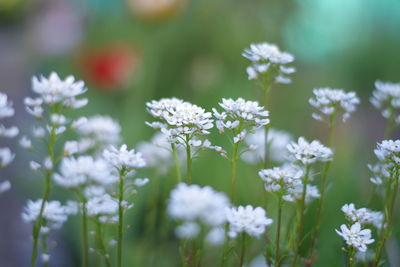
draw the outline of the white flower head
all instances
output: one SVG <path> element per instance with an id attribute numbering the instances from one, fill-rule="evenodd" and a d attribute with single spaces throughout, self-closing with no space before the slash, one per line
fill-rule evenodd
<path id="1" fill-rule="evenodd" d="M 15 112 L 13 107 L 13 103 L 9 101 L 7 95 L 4 93 L 0 92 L 0 119 L 2 118 L 11 117 L 13 116 Z"/>
<path id="2" fill-rule="evenodd" d="M 337 234 L 341 236 L 345 241 L 348 246 L 352 246 L 353 247 L 359 251 L 364 252 L 367 250 L 367 245 L 373 243 L 375 239 L 371 239 L 371 230 L 369 229 L 362 229 L 360 223 L 357 222 L 352 225 L 351 225 L 350 229 L 344 224 L 340 226 L 341 231 L 335 230 Z"/>
<path id="3" fill-rule="evenodd" d="M 78 99 L 76 98 L 87 91 L 83 82 L 84 81 L 75 81 L 75 78 L 72 76 L 68 76 L 65 80 L 61 80 L 59 76 L 53 71 L 48 78 L 42 77 L 32 77 L 32 90 L 39 95 L 41 100 L 45 103 L 52 105 L 57 103 L 61 103 L 65 107 L 77 109 L 83 107 L 88 103 L 87 99 Z"/>
<path id="4" fill-rule="evenodd" d="M 271 169 L 264 169 L 259 172 L 259 176 L 264 182 L 265 190 L 268 192 L 280 192 L 284 195 L 288 193 L 289 190 L 292 190 L 298 186 L 296 185 L 302 184 L 301 179 L 304 173 L 302 169 L 295 165 L 290 164 L 286 164 L 281 167 L 275 167 Z"/>
<path id="5" fill-rule="evenodd" d="M 293 202 L 302 198 L 303 192 L 303 182 L 297 184 L 293 187 L 287 189 L 288 193 L 282 197 L 284 200 L 289 202 Z M 307 184 L 306 188 L 305 197 L 305 202 L 309 204 L 312 200 L 320 198 L 320 194 L 317 186 Z"/>
<path id="6" fill-rule="evenodd" d="M 3 147 L 5 148 L 0 148 L 0 168 L 2 168 L 8 165 L 12 162 L 15 157 L 15 156 L 8 147 Z"/>
<path id="7" fill-rule="evenodd" d="M 318 162 L 326 162 L 332 160 L 333 153 L 331 149 L 322 145 L 319 141 L 315 140 L 310 143 L 306 141 L 303 137 L 300 137 L 297 143 L 293 142 L 287 145 L 287 150 L 289 151 L 289 155 L 290 159 L 294 162 L 300 162 L 304 165 L 309 165 Z"/>
<path id="8" fill-rule="evenodd" d="M 371 95 L 370 101 L 377 109 L 381 111 L 383 117 L 388 118 L 393 118 L 398 125 L 400 122 L 399 112 L 400 104 L 400 83 L 384 82 L 378 80 L 375 83 L 375 89 L 372 96 Z"/>
<path id="9" fill-rule="evenodd" d="M 251 61 L 252 65 L 247 68 L 247 72 L 249 80 L 258 79 L 264 80 L 262 79 L 268 75 L 272 76 L 274 82 L 279 83 L 286 84 L 291 82 L 290 78 L 286 76 L 295 72 L 295 68 L 286 66 L 294 61 L 294 56 L 289 53 L 280 51 L 280 50 L 276 45 L 267 43 L 261 43 L 257 44 L 251 44 L 249 48 L 244 50 L 243 56 Z"/>
<path id="10" fill-rule="evenodd" d="M 382 142 L 377 144 L 377 148 L 373 151 L 379 160 L 385 163 L 389 163 L 400 164 L 400 140 L 394 140 L 396 141 L 390 140 L 383 140 Z"/>
<path id="11" fill-rule="evenodd" d="M 6 181 L 0 182 L 0 194 L 4 193 L 5 192 L 10 190 L 11 188 L 11 184 L 7 179 Z"/>
<path id="12" fill-rule="evenodd" d="M 134 148 L 133 150 L 128 150 L 127 145 L 124 144 L 118 149 L 113 146 L 103 151 L 103 156 L 107 162 L 118 169 L 126 168 L 128 170 L 132 170 L 142 168 L 146 166 L 146 163 L 142 156 L 141 152 L 135 152 Z"/>
<path id="13" fill-rule="evenodd" d="M 368 164 L 368 167 L 370 171 L 371 171 L 373 175 L 370 179 L 371 182 L 376 185 L 381 185 L 385 182 L 389 180 L 391 177 L 391 173 L 390 173 L 393 168 L 393 164 L 391 163 L 385 163 L 379 162 L 381 163 L 372 164 Z"/>
<path id="14" fill-rule="evenodd" d="M 383 223 L 384 217 L 382 212 L 377 211 L 373 211 L 369 209 L 365 208 L 362 208 L 356 209 L 354 203 L 349 203 L 351 204 L 345 204 L 341 209 L 344 213 L 347 219 L 353 223 L 358 222 L 362 225 L 370 224 L 374 225 L 377 229 L 381 229 L 383 225 Z"/>
<path id="15" fill-rule="evenodd" d="M 175 229 L 175 233 L 178 238 L 183 239 L 190 239 L 194 238 L 198 235 L 200 231 L 200 227 L 197 223 L 193 222 L 186 222 L 180 225 Z"/>
<path id="16" fill-rule="evenodd" d="M 108 217 L 109 216 L 116 215 L 118 211 L 118 201 L 107 194 L 104 194 L 100 196 L 96 196 L 89 199 L 86 206 L 88 214 L 88 216 L 104 216 Z"/>
<path id="17" fill-rule="evenodd" d="M 73 126 L 82 137 L 91 138 L 100 143 L 104 145 L 113 145 L 119 143 L 121 136 L 120 137 L 121 131 L 121 127 L 118 122 L 110 117 L 106 116 L 101 116 L 97 115 L 99 116 L 94 116 L 87 119 L 85 118 L 81 118 L 74 123 L 73 122 Z"/>
<path id="18" fill-rule="evenodd" d="M 225 209 L 230 206 L 229 200 L 224 193 L 216 192 L 210 186 L 202 187 L 195 185 L 188 185 L 180 182 L 171 192 L 168 202 L 168 213 L 174 220 L 191 221 L 198 221 L 210 226 L 215 226 L 222 225 L 226 220 L 225 213 Z"/>
<path id="19" fill-rule="evenodd" d="M 11 138 L 13 138 L 18 135 L 19 131 L 17 127 L 13 126 L 9 128 L 6 128 L 4 125 L 0 124 L 0 137 Z"/>
<path id="20" fill-rule="evenodd" d="M 312 90 L 315 96 L 309 99 L 309 103 L 319 111 L 313 114 L 313 118 L 322 120 L 324 116 L 328 117 L 334 114 L 339 113 L 343 113 L 342 121 L 346 121 L 350 116 L 350 114 L 356 110 L 356 105 L 360 104 L 360 101 L 355 92 L 346 92 L 342 89 L 321 88 Z"/>
<path id="21" fill-rule="evenodd" d="M 229 231 L 228 235 L 232 238 L 235 238 L 238 234 L 242 233 L 246 233 L 251 236 L 258 238 L 264 233 L 266 226 L 272 224 L 273 220 L 267 217 L 264 209 L 260 207 L 253 208 L 251 205 L 247 205 L 246 207 L 242 206 L 230 208 L 226 209 L 226 213 L 227 219 L 229 223 Z"/>

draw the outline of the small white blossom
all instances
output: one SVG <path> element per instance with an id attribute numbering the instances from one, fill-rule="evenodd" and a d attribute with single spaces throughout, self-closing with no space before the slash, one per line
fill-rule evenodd
<path id="1" fill-rule="evenodd" d="M 202 187 L 195 185 L 188 185 L 180 182 L 171 192 L 168 202 L 168 213 L 173 219 L 187 221 L 199 221 L 210 226 L 217 226 L 222 224 L 226 221 L 225 210 L 230 204 L 228 199 L 225 194 L 214 191 L 210 186 Z"/>
<path id="2" fill-rule="evenodd" d="M 400 164 L 400 140 L 394 140 L 396 141 L 390 140 L 383 140 L 382 142 L 377 144 L 377 148 L 374 151 L 375 154 L 380 161 L 387 163 L 391 163 Z"/>
<path id="3" fill-rule="evenodd" d="M 186 222 L 181 225 L 180 225 L 175 229 L 175 233 L 178 238 L 183 239 L 191 239 L 195 237 L 199 234 L 200 230 L 200 226 L 196 223 L 192 222 Z"/>
<path id="4" fill-rule="evenodd" d="M 400 83 L 393 83 L 389 82 L 375 81 L 375 89 L 372 96 L 371 95 L 370 101 L 375 107 L 381 111 L 383 117 L 388 118 L 392 117 L 397 124 L 400 123 L 400 116 L 399 112 L 400 106 Z"/>
<path id="5" fill-rule="evenodd" d="M 126 146 L 125 144 L 121 146 L 119 150 L 113 146 L 112 146 L 108 149 L 104 150 L 103 155 L 106 160 L 112 165 L 118 169 L 126 168 L 130 170 L 146 167 L 146 163 L 142 156 L 143 155 L 139 152 L 135 152 L 135 150 L 134 149 L 130 150 L 127 149 L 127 144 Z"/>
<path id="6" fill-rule="evenodd" d="M 12 107 L 13 103 L 9 101 L 7 95 L 4 93 L 0 92 L 0 120 L 1 118 L 12 117 L 14 114 L 14 108 Z"/>
<path id="7" fill-rule="evenodd" d="M 288 194 L 284 195 L 283 198 L 284 200 L 289 202 L 293 202 L 302 198 L 303 190 L 303 182 L 296 184 L 294 188 L 288 188 Z M 305 200 L 306 203 L 310 203 L 311 201 L 315 199 L 320 198 L 320 194 L 317 186 L 309 185 L 309 183 L 306 187 Z"/>
<path id="8" fill-rule="evenodd" d="M 375 239 L 371 239 L 371 230 L 369 229 L 361 229 L 361 224 L 357 222 L 352 225 L 351 225 L 350 229 L 344 224 L 340 226 L 341 231 L 335 230 L 337 234 L 341 236 L 345 241 L 348 246 L 351 246 L 355 248 L 359 251 L 364 252 L 367 250 L 367 245 L 373 243 Z"/>
<path id="9" fill-rule="evenodd" d="M 324 162 L 332 160 L 333 153 L 331 149 L 322 145 L 319 141 L 315 140 L 309 143 L 302 137 L 300 137 L 297 143 L 293 142 L 287 145 L 287 148 L 289 152 L 289 156 L 294 162 L 298 161 L 305 165 L 309 165 L 318 162 Z"/>
<path id="10" fill-rule="evenodd" d="M 351 204 L 345 204 L 341 209 L 344 213 L 347 219 L 354 223 L 355 222 L 359 222 L 361 225 L 370 224 L 374 225 L 377 229 L 381 228 L 383 224 L 384 217 L 382 212 L 374 211 L 371 210 L 366 208 L 362 208 L 356 209 L 354 203 L 349 203 Z"/>
<path id="11" fill-rule="evenodd" d="M 244 232 L 251 236 L 258 238 L 262 235 L 265 231 L 266 226 L 272 224 L 273 220 L 267 217 L 264 209 L 260 207 L 253 208 L 251 205 L 247 205 L 246 207 L 242 206 L 230 208 L 226 209 L 226 213 L 227 219 L 229 223 L 229 230 L 228 234 L 231 238 L 235 238 L 240 233 Z"/>
<path id="12" fill-rule="evenodd" d="M 89 199 L 86 206 L 87 210 L 89 216 L 94 217 L 92 216 L 106 215 L 104 216 L 114 215 L 117 213 L 118 209 L 118 201 L 107 194 L 103 194 L 103 195 L 94 197 Z"/>
<path id="13" fill-rule="evenodd" d="M 29 150 L 33 148 L 31 140 L 26 136 L 22 136 L 19 142 L 20 146 L 25 149 L 28 149 Z"/>
<path id="14" fill-rule="evenodd" d="M 0 137 L 13 138 L 18 135 L 19 131 L 17 127 L 13 126 L 9 128 L 6 128 L 4 125 L 0 124 Z"/>
<path id="15" fill-rule="evenodd" d="M 4 148 L 0 148 L 0 168 L 2 168 L 8 165 L 12 162 L 15 157 L 15 153 L 14 155 L 9 148 L 5 147 Z"/>
<path id="16" fill-rule="evenodd" d="M 274 64 L 285 64 L 290 63 L 294 61 L 294 56 L 289 53 L 285 52 L 281 52 L 277 46 L 273 44 L 265 43 L 260 43 L 258 44 L 251 44 L 250 49 L 246 49 L 242 55 L 251 61 L 256 62 L 260 62 L 265 61 L 270 62 Z"/>
<path id="17" fill-rule="evenodd" d="M 320 88 L 312 90 L 315 96 L 309 99 L 309 103 L 318 110 L 319 113 L 314 113 L 313 116 L 316 119 L 322 119 L 323 116 L 330 116 L 335 113 L 343 113 L 343 121 L 346 121 L 350 116 L 350 114 L 356 110 L 356 105 L 360 104 L 360 101 L 355 92 L 346 92 L 341 89 Z"/>
<path id="18" fill-rule="evenodd" d="M 225 231 L 223 227 L 215 227 L 208 232 L 205 238 L 205 240 L 207 243 L 207 244 L 215 246 L 221 245 L 224 243 L 225 237 Z"/>
<path id="19" fill-rule="evenodd" d="M 43 253 L 42 252 L 41 257 L 43 263 L 48 263 L 50 259 L 50 255 L 45 253 Z"/>
<path id="20" fill-rule="evenodd" d="M 50 157 L 48 156 L 44 159 L 43 164 L 44 168 L 49 171 L 52 170 L 53 167 L 53 163 Z"/>
<path id="21" fill-rule="evenodd" d="M 0 194 L 4 193 L 5 192 L 10 190 L 11 188 L 11 184 L 7 179 L 6 181 L 0 182 Z"/>
<path id="22" fill-rule="evenodd" d="M 33 132 L 33 136 L 38 139 L 41 139 L 45 137 L 46 132 L 44 128 L 39 127 L 35 127 L 32 132 Z"/>
<path id="23" fill-rule="evenodd" d="M 41 167 L 42 166 L 38 163 L 34 161 L 30 161 L 30 168 L 34 171 L 36 171 L 40 169 Z"/>
<path id="24" fill-rule="evenodd" d="M 393 168 L 393 164 L 389 163 L 379 163 L 372 165 L 373 164 L 368 164 L 368 166 L 369 170 L 373 173 L 373 177 L 370 178 L 370 180 L 373 184 L 378 185 L 380 185 L 391 178 L 391 174 L 390 173 Z"/>
<path id="25" fill-rule="evenodd" d="M 120 142 L 121 127 L 118 122 L 110 117 L 106 116 L 94 116 L 87 119 L 85 118 L 81 118 L 74 123 L 73 124 L 79 134 L 85 137 L 92 138 L 98 142 L 104 145 L 116 144 Z"/>
<path id="26" fill-rule="evenodd" d="M 268 192 L 281 192 L 282 196 L 288 193 L 288 190 L 296 188 L 296 186 L 302 183 L 301 179 L 304 173 L 302 169 L 294 165 L 288 164 L 281 167 L 275 167 L 271 169 L 264 169 L 259 172 L 259 176 L 264 182 L 265 190 Z"/>

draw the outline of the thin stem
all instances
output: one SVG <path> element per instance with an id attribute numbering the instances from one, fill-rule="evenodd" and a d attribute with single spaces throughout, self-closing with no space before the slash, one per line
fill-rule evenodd
<path id="1" fill-rule="evenodd" d="M 299 224 L 297 232 L 297 238 L 295 248 L 295 254 L 294 259 L 292 263 L 292 267 L 296 267 L 300 251 L 300 248 L 302 240 L 302 235 L 304 222 L 305 208 L 305 203 L 307 188 L 308 181 L 310 169 L 310 166 L 307 166 L 303 182 L 302 196 L 300 202 L 300 210 L 299 208 L 300 215 Z"/>
<path id="2" fill-rule="evenodd" d="M 104 257 L 104 260 L 107 267 L 111 267 L 111 263 L 109 258 L 109 254 L 108 254 L 104 243 L 102 231 L 102 227 L 101 223 L 98 218 L 96 218 L 97 234 L 99 248 L 103 257 Z"/>
<path id="3" fill-rule="evenodd" d="M 225 224 L 224 240 L 222 250 L 220 263 L 220 267 L 224 267 L 227 256 L 228 240 L 227 231 L 228 233 L 228 223 Z"/>
<path id="4" fill-rule="evenodd" d="M 390 111 L 392 115 L 388 118 L 386 122 L 386 126 L 384 134 L 384 140 L 389 138 L 392 134 L 394 129 L 395 124 L 394 115 L 394 110 L 392 107 Z"/>
<path id="5" fill-rule="evenodd" d="M 283 208 L 282 201 L 282 197 L 280 194 L 278 197 L 278 206 L 277 225 L 276 235 L 275 246 L 275 267 L 279 267 L 280 265 L 280 238 L 281 228 L 282 210 L 282 206 Z"/>
<path id="6" fill-rule="evenodd" d="M 31 257 L 31 267 L 35 267 L 37 259 L 38 249 L 39 236 L 42 224 L 44 210 L 45 208 L 45 204 L 48 200 L 51 188 L 52 169 L 46 172 L 45 179 L 45 187 L 39 214 L 35 223 L 32 230 L 33 234 L 33 245 Z M 55 128 L 53 125 L 50 131 L 50 138 L 48 148 L 48 152 L 51 162 L 54 162 L 54 151 L 56 140 Z"/>
<path id="7" fill-rule="evenodd" d="M 243 267 L 244 266 L 244 262 L 246 249 L 246 235 L 244 232 L 242 233 L 241 244 L 240 259 L 239 263 L 239 267 Z"/>
<path id="8" fill-rule="evenodd" d="M 118 234 L 117 255 L 117 266 L 120 267 L 122 266 L 122 260 L 123 240 L 123 233 L 124 213 L 124 209 L 123 205 L 124 197 L 124 189 L 125 175 L 125 171 L 123 168 L 120 172 L 119 185 L 119 190 L 118 211 L 119 216 L 118 225 Z"/>
<path id="9" fill-rule="evenodd" d="M 396 169 L 395 174 L 393 178 L 395 179 L 393 191 L 391 195 L 391 197 L 388 210 L 386 214 L 387 214 L 386 219 L 387 225 L 382 225 L 382 231 L 383 233 L 382 238 L 380 241 L 375 255 L 374 262 L 373 266 L 375 267 L 379 266 L 379 264 L 386 241 L 390 235 L 393 218 L 394 207 L 395 205 L 396 199 L 398 192 L 399 184 L 398 169 Z"/>
<path id="10" fill-rule="evenodd" d="M 233 202 L 235 200 L 237 183 L 237 169 L 238 153 L 239 145 L 238 143 L 234 143 L 233 146 L 233 152 L 231 160 L 231 198 Z"/>
<path id="11" fill-rule="evenodd" d="M 187 175 L 188 183 L 191 184 L 192 184 L 192 163 L 191 152 L 191 148 L 189 144 L 189 135 L 186 135 L 186 145 L 187 163 Z"/>
<path id="12" fill-rule="evenodd" d="M 44 254 L 49 255 L 47 245 L 47 234 L 43 234 L 41 238 L 42 248 L 42 254 Z M 47 259 L 45 260 L 43 260 L 43 265 L 44 267 L 48 267 L 49 265 L 49 260 Z"/>
<path id="13" fill-rule="evenodd" d="M 309 257 L 311 261 L 311 266 L 314 259 L 317 240 L 321 225 L 321 221 L 324 204 L 325 197 L 328 184 L 328 174 L 331 164 L 331 160 L 325 163 L 324 168 L 322 172 L 321 187 L 321 196 L 318 201 L 316 215 L 316 225 L 312 234 L 311 239 L 310 253 Z M 336 114 L 334 113 L 330 115 L 329 127 L 329 131 L 327 143 L 330 148 L 333 143 L 335 120 Z"/>
<path id="14" fill-rule="evenodd" d="M 175 167 L 176 172 L 177 180 L 178 183 L 182 182 L 181 172 L 180 169 L 179 164 L 179 160 L 176 147 L 175 148 L 175 144 L 172 143 L 171 146 L 173 156 Z"/>
<path id="15" fill-rule="evenodd" d="M 264 126 L 264 168 L 267 168 L 268 164 L 268 136 L 269 124 L 268 124 Z M 264 95 L 263 104 L 265 109 L 266 109 L 269 102 L 270 86 L 264 86 L 263 91 L 264 91 Z"/>
<path id="16" fill-rule="evenodd" d="M 88 267 L 89 265 L 89 253 L 88 234 L 87 216 L 86 199 L 85 197 L 82 197 L 82 243 L 83 256 L 82 259 L 82 266 L 84 267 Z"/>
<path id="17" fill-rule="evenodd" d="M 353 247 L 349 247 L 348 249 L 347 262 L 347 267 L 353 267 L 355 263 L 354 257 L 355 253 L 355 249 Z"/>

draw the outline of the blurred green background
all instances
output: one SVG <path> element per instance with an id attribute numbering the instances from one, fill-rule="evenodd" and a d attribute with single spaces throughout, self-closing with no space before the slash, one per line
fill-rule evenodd
<path id="1" fill-rule="evenodd" d="M 304 136 L 308 139 L 326 140 L 326 126 L 311 119 L 312 107 L 307 103 L 314 87 L 331 87 L 357 91 L 363 103 L 346 124 L 338 123 L 335 139 L 335 160 L 332 167 L 330 188 L 319 246 L 320 256 L 316 266 L 339 266 L 343 261 L 340 239 L 333 230 L 345 221 L 339 207 L 352 201 L 358 206 L 366 206 L 372 189 L 366 164 L 374 161 L 373 148 L 382 138 L 385 124 L 378 111 L 374 110 L 368 101 L 376 79 L 398 82 L 400 78 L 400 1 L 396 0 L 146 0 L 34 0 L 0 0 L 0 86 L 13 100 L 17 109 L 16 124 L 26 133 L 33 123 L 23 110 L 22 101 L 24 96 L 30 94 L 30 79 L 32 75 L 42 74 L 47 75 L 54 70 L 64 77 L 70 73 L 87 82 L 89 105 L 74 116 L 101 114 L 107 114 L 120 121 L 125 142 L 132 146 L 143 140 L 149 140 L 154 131 L 143 123 L 151 118 L 145 111 L 145 103 L 152 99 L 175 96 L 189 101 L 210 110 L 223 97 L 240 97 L 261 101 L 261 92 L 255 83 L 247 80 L 246 67 L 249 63 L 240 54 L 251 43 L 265 41 L 278 44 L 282 50 L 294 53 L 296 71 L 291 85 L 280 85 L 273 88 L 271 105 L 267 108 L 271 113 L 272 127 L 291 132 L 295 137 Z M 14 166 L 3 175 L 13 179 L 14 190 L 0 197 L 0 266 L 26 266 L 30 251 L 29 226 L 22 223 L 19 215 L 26 198 L 38 198 L 41 193 L 41 179 L 29 173 L 28 162 L 31 156 L 19 150 Z M 163 242 L 153 241 L 155 233 L 146 235 L 146 219 L 154 204 L 156 185 L 168 177 L 155 177 L 150 169 L 147 175 L 155 181 L 135 198 L 136 207 L 129 213 L 131 228 L 127 234 L 129 253 L 125 254 L 130 266 L 177 266 L 178 244 L 171 233 L 167 233 Z M 194 164 L 194 182 L 203 185 L 212 185 L 216 190 L 228 191 L 229 163 L 211 152 L 206 152 Z M 60 233 L 55 234 L 54 266 L 79 266 L 79 233 L 76 219 L 72 219 Z M 263 205 L 262 184 L 257 174 L 259 168 L 241 163 L 239 167 L 239 204 Z M 226 139 L 213 133 L 212 142 L 227 147 Z M 68 198 L 68 193 L 56 188 L 52 198 Z M 262 252 L 255 244 L 249 253 L 249 260 Z M 164 190 L 165 199 L 171 185 L 166 184 Z M 380 202 L 374 202 L 370 208 L 379 209 Z M 269 207 L 268 214 L 274 216 L 274 210 Z"/>

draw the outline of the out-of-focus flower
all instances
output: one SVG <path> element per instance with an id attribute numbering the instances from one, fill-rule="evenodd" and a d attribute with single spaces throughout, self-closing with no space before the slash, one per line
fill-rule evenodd
<path id="1" fill-rule="evenodd" d="M 271 169 L 264 169 L 259 172 L 259 176 L 264 182 L 265 190 L 268 192 L 280 192 L 281 195 L 286 195 L 298 185 L 302 183 L 301 179 L 304 173 L 302 169 L 295 165 L 288 164 L 281 167 L 275 167 Z"/>
<path id="2" fill-rule="evenodd" d="M 80 118 L 85 121 L 81 124 L 78 120 L 72 125 L 76 130 L 83 138 L 87 138 L 91 139 L 95 143 L 99 143 L 103 146 L 108 145 L 114 145 L 120 142 L 121 137 L 120 135 L 121 131 L 121 127 L 117 121 L 108 116 L 95 115 L 97 116 L 90 117 L 86 119 Z"/>
<path id="3" fill-rule="evenodd" d="M 103 155 L 107 162 L 111 165 L 120 170 L 124 168 L 128 170 L 132 170 L 142 168 L 146 166 L 146 163 L 142 156 L 141 152 L 135 152 L 135 149 L 129 150 L 127 149 L 127 145 L 124 144 L 118 149 L 112 146 L 108 149 L 104 150 Z"/>
<path id="4" fill-rule="evenodd" d="M 286 147 L 293 139 L 292 135 L 286 132 L 281 130 L 277 130 L 273 128 L 269 128 L 268 131 L 267 143 L 268 149 L 268 157 L 274 162 L 280 163 L 284 161 L 288 158 L 288 153 Z M 255 133 L 251 133 L 246 136 L 245 141 L 247 145 L 251 146 L 251 150 L 247 152 L 242 154 L 242 159 L 248 163 L 255 164 L 263 162 L 264 158 L 265 142 L 265 132 L 263 128 L 259 128 Z"/>
<path id="5" fill-rule="evenodd" d="M 375 81 L 375 89 L 372 96 L 371 95 L 370 101 L 376 108 L 380 110 L 384 118 L 389 118 L 393 117 L 394 121 L 398 124 L 400 123 L 400 111 L 399 113 L 400 105 L 400 83 L 393 83 L 389 82 Z"/>
<path id="6" fill-rule="evenodd" d="M 347 93 L 341 89 L 322 88 L 318 89 L 313 89 L 314 97 L 309 99 L 309 103 L 314 107 L 318 109 L 318 113 L 313 113 L 312 115 L 314 119 L 319 120 L 323 120 L 323 116 L 329 116 L 335 113 L 343 113 L 342 121 L 346 121 L 350 116 L 350 114 L 356 110 L 356 105 L 360 104 L 360 101 L 355 92 L 349 92 Z"/>
<path id="7" fill-rule="evenodd" d="M 186 0 L 126 0 L 133 13 L 139 17 L 146 20 L 157 21 L 162 21 L 174 16 L 180 11 L 186 2 Z"/>
<path id="8" fill-rule="evenodd" d="M 140 64 L 140 55 L 137 50 L 125 44 L 119 44 L 101 49 L 94 49 L 92 48 L 80 56 L 79 65 L 84 76 L 87 81 L 95 86 L 93 87 L 106 91 L 116 91 L 127 88 L 132 82 L 132 77 L 134 77 Z"/>
<path id="9" fill-rule="evenodd" d="M 349 203 L 351 204 L 345 204 L 341 209 L 344 213 L 347 219 L 354 223 L 354 222 L 358 222 L 362 225 L 370 224 L 374 225 L 377 229 L 381 229 L 383 225 L 384 216 L 382 212 L 377 211 L 373 211 L 369 209 L 365 208 L 362 208 L 356 209 L 354 203 Z"/>
<path id="10" fill-rule="evenodd" d="M 6 181 L 0 182 L 0 194 L 4 193 L 5 192 L 10 190 L 11 188 L 11 184 L 7 179 Z"/>
<path id="11" fill-rule="evenodd" d="M 264 209 L 260 207 L 253 208 L 251 205 L 247 205 L 246 207 L 242 206 L 230 208 L 226 210 L 226 214 L 229 225 L 229 230 L 228 234 L 231 238 L 235 238 L 239 234 L 243 232 L 251 236 L 258 238 L 264 233 L 266 226 L 272 224 L 273 220 L 267 217 Z"/>
<path id="12" fill-rule="evenodd" d="M 383 140 L 382 142 L 377 144 L 377 148 L 373 151 L 379 160 L 385 163 L 391 163 L 400 164 L 400 140 L 394 140 L 396 141 L 390 140 Z"/>
<path id="13" fill-rule="evenodd" d="M 14 155 L 9 148 L 5 147 L 4 148 L 0 148 L 0 168 L 2 168 L 8 165 L 12 162 L 15 157 L 15 153 Z"/>

